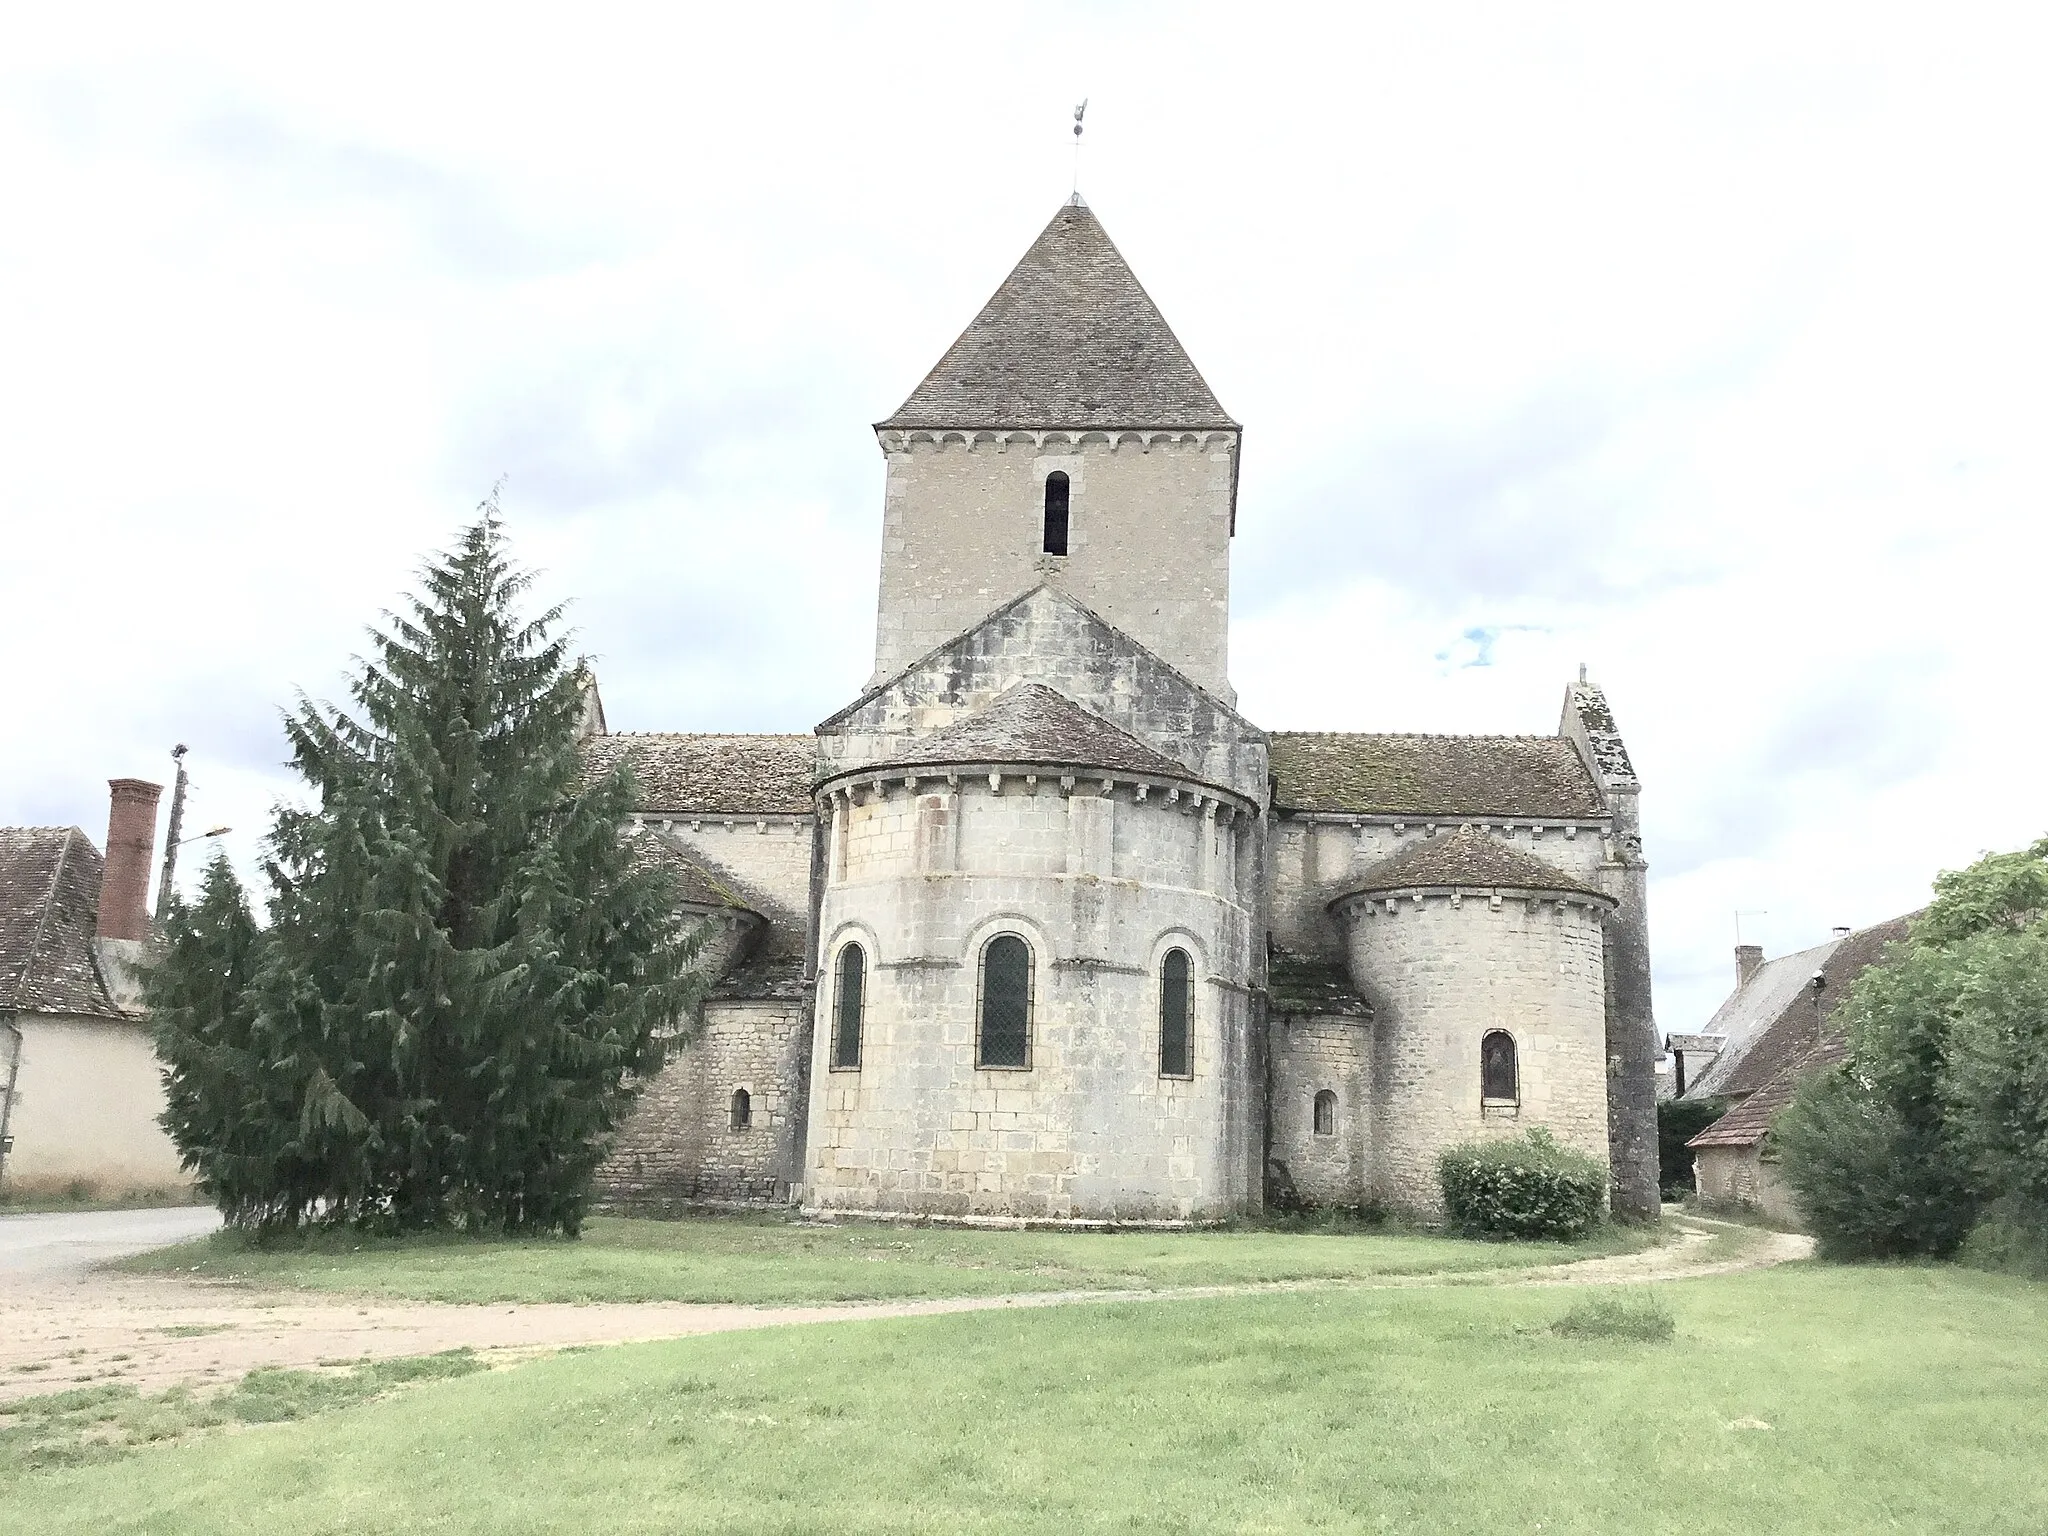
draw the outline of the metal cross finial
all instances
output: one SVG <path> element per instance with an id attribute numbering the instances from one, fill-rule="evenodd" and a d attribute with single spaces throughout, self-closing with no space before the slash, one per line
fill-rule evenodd
<path id="1" fill-rule="evenodd" d="M 1086 98 L 1073 109 L 1073 131 L 1075 143 L 1074 179 L 1073 194 L 1078 203 L 1078 182 L 1079 160 L 1085 113 L 1088 103 Z"/>

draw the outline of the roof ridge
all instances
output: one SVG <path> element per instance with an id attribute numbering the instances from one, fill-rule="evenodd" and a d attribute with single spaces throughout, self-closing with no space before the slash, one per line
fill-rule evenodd
<path id="1" fill-rule="evenodd" d="M 1556 733 L 1475 733 L 1308 730 L 1274 730 L 1267 733 L 1272 736 L 1362 737 L 1376 739 L 1481 741 L 1557 741 L 1570 739 Z"/>

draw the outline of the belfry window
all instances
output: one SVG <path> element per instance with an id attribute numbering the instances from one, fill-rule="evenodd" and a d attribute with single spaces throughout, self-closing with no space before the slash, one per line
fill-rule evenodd
<path id="1" fill-rule="evenodd" d="M 1070 496 L 1070 479 L 1064 472 L 1054 471 L 1046 477 L 1044 491 L 1043 552 L 1049 555 L 1064 556 L 1068 554 Z"/>
<path id="2" fill-rule="evenodd" d="M 830 1064 L 832 1070 L 858 1070 L 860 1062 L 862 1021 L 864 1009 L 865 974 L 865 952 L 859 943 L 847 943 L 839 952 L 834 993 L 832 1048 Z"/>
<path id="3" fill-rule="evenodd" d="M 1518 1079 L 1517 1048 L 1513 1037 L 1505 1030 L 1494 1030 L 1484 1035 L 1481 1042 L 1481 1091 L 1483 1104 L 1511 1105 L 1518 1102 Z"/>
<path id="4" fill-rule="evenodd" d="M 746 1088 L 735 1088 L 730 1103 L 730 1128 L 735 1131 L 742 1131 L 748 1129 L 751 1123 L 751 1111 L 750 1096 Z"/>
<path id="5" fill-rule="evenodd" d="M 1191 1077 L 1191 1023 L 1193 1011 L 1193 981 L 1191 960 L 1186 950 L 1175 948 L 1167 952 L 1161 965 L 1159 1010 L 1160 1026 L 1159 1071 L 1163 1077 Z"/>
<path id="6" fill-rule="evenodd" d="M 1028 944 L 1016 934 L 1003 934 L 991 939 L 982 952 L 976 1067 L 1025 1068 L 1029 1066 L 1032 960 Z"/>
<path id="7" fill-rule="evenodd" d="M 1313 1100 L 1313 1133 L 1319 1136 L 1334 1136 L 1336 1132 L 1337 1095 L 1331 1090 L 1326 1089 L 1317 1092 Z"/>

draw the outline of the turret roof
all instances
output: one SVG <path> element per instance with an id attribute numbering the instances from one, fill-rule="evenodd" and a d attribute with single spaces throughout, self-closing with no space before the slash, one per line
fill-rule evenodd
<path id="1" fill-rule="evenodd" d="M 1033 683 L 1012 688 L 983 710 L 911 743 L 881 766 L 891 767 L 954 764 L 1002 764 L 1063 766 L 1113 770 L 1130 774 L 1187 779 L 1190 770 L 1045 685 Z"/>
<path id="2" fill-rule="evenodd" d="M 1467 825 L 1455 831 L 1422 840 L 1371 867 L 1358 879 L 1346 882 L 1346 895 L 1426 888 L 1454 887 L 1559 892 L 1613 899 L 1577 878 Z"/>
<path id="3" fill-rule="evenodd" d="M 1237 429 L 1093 213 L 1077 199 L 1061 208 L 982 310 L 900 408 L 877 429 L 1008 427 L 1203 428 Z"/>

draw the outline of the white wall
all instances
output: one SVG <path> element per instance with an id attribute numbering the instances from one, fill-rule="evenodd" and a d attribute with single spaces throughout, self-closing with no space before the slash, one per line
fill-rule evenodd
<path id="1" fill-rule="evenodd" d="M 183 1191 L 191 1182 L 166 1131 L 156 1122 L 166 1103 L 161 1071 L 146 1024 L 128 1020 L 20 1015 L 16 1021 L 24 1039 L 15 1100 L 8 1128 L 15 1145 L 6 1158 L 5 1179 L 10 1192 L 58 1192 L 82 1180 L 103 1196 L 158 1189 Z"/>

